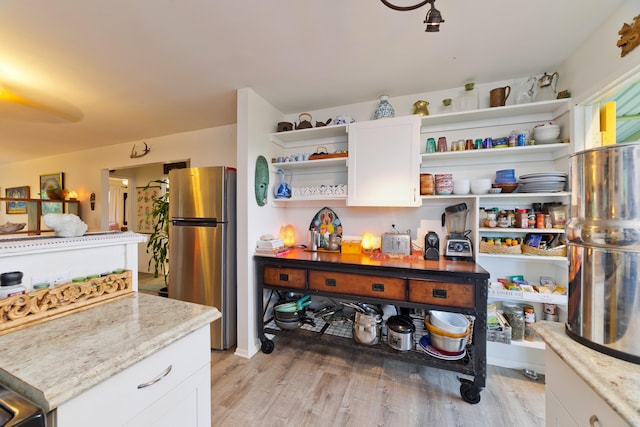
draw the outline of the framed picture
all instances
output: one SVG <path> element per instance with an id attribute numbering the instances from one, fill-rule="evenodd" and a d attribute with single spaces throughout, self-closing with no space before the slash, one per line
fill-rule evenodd
<path id="1" fill-rule="evenodd" d="M 153 219 L 150 215 L 153 209 L 153 201 L 161 195 L 161 186 L 151 186 L 147 188 L 143 187 L 136 187 L 136 227 L 135 231 L 141 233 L 152 233 L 154 226 Z"/>
<path id="2" fill-rule="evenodd" d="M 28 199 L 30 196 L 30 186 L 23 186 L 21 187 L 6 188 L 5 191 L 6 198 Z M 6 201 L 6 214 L 27 214 L 27 206 L 26 202 L 12 201 Z"/>
<path id="3" fill-rule="evenodd" d="M 47 194 L 47 189 L 64 189 L 64 172 L 59 172 L 50 174 L 40 175 L 40 198 L 44 200 L 50 198 Z M 49 213 L 63 213 L 63 201 L 57 202 L 42 202 L 42 215 L 45 215 Z"/>

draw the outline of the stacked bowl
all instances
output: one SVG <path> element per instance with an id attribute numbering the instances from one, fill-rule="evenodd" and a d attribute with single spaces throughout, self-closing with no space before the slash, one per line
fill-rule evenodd
<path id="1" fill-rule="evenodd" d="M 435 190 L 437 195 L 450 195 L 453 190 L 453 179 L 452 174 L 435 174 Z"/>
<path id="2" fill-rule="evenodd" d="M 547 124 L 536 126 L 533 131 L 533 137 L 537 145 L 538 144 L 543 143 L 547 143 L 560 142 L 558 138 L 560 134 L 560 129 L 559 125 L 555 125 L 551 123 L 547 123 Z"/>
<path id="3" fill-rule="evenodd" d="M 428 318 L 425 316 L 425 326 L 429 333 L 431 345 L 441 352 L 448 355 L 460 355 L 464 353 L 470 332 L 470 321 L 462 314 L 431 310 Z"/>
<path id="4" fill-rule="evenodd" d="M 500 188 L 502 193 L 510 193 L 516 190 L 518 184 L 515 175 L 515 169 L 505 169 L 496 171 L 496 175 L 495 182 L 492 186 L 494 188 Z"/>

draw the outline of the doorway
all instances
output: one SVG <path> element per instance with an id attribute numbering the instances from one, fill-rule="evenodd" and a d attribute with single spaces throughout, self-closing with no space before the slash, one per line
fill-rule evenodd
<path id="1" fill-rule="evenodd" d="M 148 185 L 153 186 L 158 195 L 166 194 L 169 185 L 158 183 L 163 181 L 168 183 L 168 174 L 171 169 L 189 167 L 189 160 L 175 163 L 153 163 L 129 167 L 116 168 L 108 170 L 109 184 L 108 195 L 109 229 L 112 229 L 112 211 L 114 220 L 113 229 L 132 231 L 137 233 L 150 234 L 148 213 L 150 212 L 150 204 L 145 199 L 143 189 Z M 139 244 L 138 249 L 138 272 L 143 273 L 154 273 L 149 263 L 151 256 L 146 250 L 146 244 Z M 112 192 L 112 182 L 114 187 Z"/>

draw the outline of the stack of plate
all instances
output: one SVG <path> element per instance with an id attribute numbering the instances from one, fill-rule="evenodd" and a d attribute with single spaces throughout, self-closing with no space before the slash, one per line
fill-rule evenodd
<path id="1" fill-rule="evenodd" d="M 542 173 L 536 173 L 519 176 L 519 192 L 525 192 L 529 193 L 536 192 L 557 192 L 564 191 L 567 184 L 568 176 L 566 173 L 558 172 L 546 172 Z"/>

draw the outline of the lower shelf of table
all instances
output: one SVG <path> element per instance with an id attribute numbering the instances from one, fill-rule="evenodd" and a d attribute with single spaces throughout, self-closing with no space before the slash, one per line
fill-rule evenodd
<path id="1" fill-rule="evenodd" d="M 383 336 L 378 344 L 371 346 L 360 344 L 353 339 L 352 330 L 352 325 L 350 321 L 328 323 L 320 318 L 314 318 L 315 326 L 305 324 L 299 328 L 292 330 L 281 330 L 272 318 L 264 324 L 264 333 L 269 334 L 293 337 L 312 341 L 316 343 L 320 342 L 331 345 L 338 345 L 385 356 L 401 357 L 404 359 L 446 370 L 454 371 L 473 376 L 478 375 L 474 366 L 474 345 L 467 345 L 465 356 L 458 360 L 445 360 L 434 357 L 420 347 L 419 341 L 427 332 L 425 331 L 423 319 L 418 317 L 412 317 L 416 330 L 412 349 L 407 351 L 398 351 L 389 346 L 386 341 L 386 336 Z"/>

